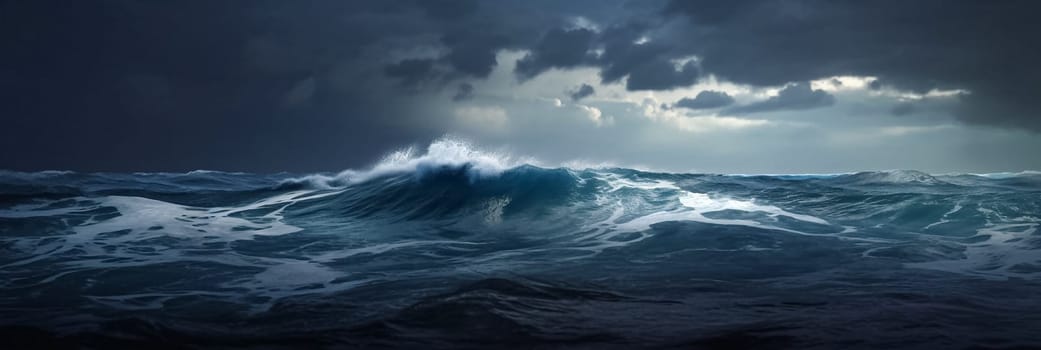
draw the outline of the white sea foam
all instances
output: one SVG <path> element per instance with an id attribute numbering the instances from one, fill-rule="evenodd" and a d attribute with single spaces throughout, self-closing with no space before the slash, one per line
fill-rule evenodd
<path id="1" fill-rule="evenodd" d="M 838 179 L 847 180 L 852 180 L 854 184 L 865 185 L 881 184 L 934 185 L 939 185 L 947 183 L 929 174 L 923 172 L 911 170 L 887 170 L 883 171 L 879 171 L 861 172 L 844 176 Z"/>
<path id="2" fill-rule="evenodd" d="M 24 172 L 18 171 L 4 170 L 0 169 L 0 176 L 7 177 L 17 177 L 35 179 L 51 177 L 76 174 L 76 172 L 68 170 L 47 170 L 32 172 Z"/>
<path id="3" fill-rule="evenodd" d="M 419 175 L 444 167 L 455 168 L 465 167 L 473 179 L 499 175 L 504 171 L 528 163 L 538 163 L 531 159 L 518 159 L 504 152 L 496 152 L 479 149 L 468 142 L 452 138 L 441 138 L 431 143 L 423 154 L 411 147 L 391 153 L 368 170 L 346 170 L 332 176 L 316 174 L 288 180 L 287 181 L 308 183 L 321 188 L 334 188 L 364 182 L 380 176 L 407 173 L 413 173 Z"/>
<path id="4" fill-rule="evenodd" d="M 937 221 L 925 226 L 922 230 L 929 230 L 930 228 L 950 222 L 948 219 L 949 216 L 955 214 L 963 208 L 961 202 L 957 202 L 949 211 L 944 213 L 941 218 Z"/>
<path id="5" fill-rule="evenodd" d="M 1041 257 L 1037 253 L 1036 242 L 1032 242 L 1030 238 L 1036 236 L 1040 220 L 1035 220 L 998 224 L 989 224 L 985 227 L 977 230 L 977 237 L 986 238 L 982 241 L 960 245 L 964 246 L 963 257 L 959 259 L 951 259 L 905 264 L 910 267 L 938 270 L 962 274 L 970 274 L 995 279 L 1006 279 L 1010 277 L 1037 277 L 1037 272 L 1016 272 L 1015 268 L 1023 266 L 1033 266 L 1037 269 L 1041 269 Z"/>
<path id="6" fill-rule="evenodd" d="M 117 247 L 126 248 L 127 244 L 138 243 L 160 237 L 171 237 L 197 240 L 199 245 L 248 239 L 258 236 L 282 235 L 297 232 L 301 228 L 282 222 L 282 211 L 291 204 L 332 195 L 339 192 L 319 192 L 297 191 L 282 194 L 242 206 L 205 208 L 180 205 L 143 197 L 113 196 L 90 198 L 75 198 L 80 202 L 79 206 L 56 209 L 47 209 L 52 203 L 20 206 L 0 211 L 0 217 L 11 218 L 39 217 L 61 215 L 87 215 L 90 211 L 102 208 L 113 208 L 117 213 L 113 218 L 96 214 L 87 218 L 85 222 L 69 227 L 70 233 L 58 236 L 26 237 L 14 242 L 16 247 L 31 257 L 0 266 L 0 269 L 24 265 L 75 250 L 109 254 L 114 253 L 104 251 L 104 247 Z M 259 209 L 267 209 L 266 213 L 250 216 L 240 214 Z M 150 256 L 149 261 L 161 260 Z"/>
<path id="7" fill-rule="evenodd" d="M 802 221 L 824 225 L 830 225 L 827 221 L 813 216 L 788 212 L 775 206 L 757 204 L 751 201 L 743 201 L 726 197 L 713 198 L 706 194 L 688 192 L 680 197 L 680 202 L 685 206 L 704 213 L 721 211 L 726 210 L 735 210 L 747 212 L 762 212 L 767 214 L 772 217 L 783 216 Z"/>
<path id="8" fill-rule="evenodd" d="M 603 179 L 607 180 L 607 184 L 611 187 L 607 192 L 614 192 L 626 188 L 630 188 L 642 190 L 654 190 L 658 189 L 679 190 L 679 189 L 674 182 L 663 180 L 646 180 L 638 181 L 625 178 L 611 174 L 609 174 Z"/>
<path id="9" fill-rule="evenodd" d="M 782 231 L 804 235 L 833 235 L 831 234 L 812 234 L 749 219 L 732 219 L 710 218 L 706 214 L 728 210 L 765 213 L 767 217 L 785 216 L 800 221 L 823 225 L 831 225 L 827 221 L 810 215 L 793 213 L 774 206 L 720 196 L 714 197 L 707 194 L 687 191 L 668 180 L 630 179 L 612 174 L 606 174 L 602 178 L 610 188 L 606 197 L 600 197 L 597 202 L 607 206 L 614 204 L 614 209 L 602 220 L 586 225 L 587 233 L 578 237 L 578 241 L 589 241 L 595 244 L 585 247 L 589 251 L 598 252 L 604 249 L 632 244 L 650 237 L 648 232 L 654 224 L 673 221 L 687 221 L 720 225 L 732 225 Z M 652 213 L 631 218 L 625 215 L 630 212 L 646 212 L 645 203 L 633 203 L 631 199 L 640 196 L 610 197 L 614 193 L 627 188 L 675 198 L 676 202 L 666 204 Z M 629 235 L 629 239 L 619 240 L 623 235 Z"/>
<path id="10" fill-rule="evenodd" d="M 11 243 L 11 248 L 26 257 L 0 266 L 2 272 L 19 273 L 31 270 L 30 264 L 49 259 L 59 260 L 59 270 L 43 280 L 28 276 L 0 281 L 0 286 L 30 282 L 35 285 L 48 284 L 75 272 L 187 263 L 209 263 L 248 268 L 261 268 L 260 272 L 249 278 L 226 281 L 224 287 L 240 290 L 232 293 L 206 293 L 206 297 L 235 300 L 256 296 L 266 297 L 269 302 L 256 304 L 256 311 L 263 311 L 279 298 L 300 293 L 299 288 L 306 287 L 306 293 L 334 293 L 365 283 L 366 279 L 351 279 L 349 274 L 324 265 L 334 259 L 367 252 L 380 253 L 376 246 L 338 252 L 333 256 L 318 256 L 314 259 L 305 260 L 235 254 L 198 254 L 193 252 L 221 248 L 221 243 L 252 239 L 258 236 L 275 236 L 298 232 L 302 228 L 283 222 L 283 210 L 294 204 L 337 194 L 341 191 L 293 191 L 266 198 L 241 206 L 219 207 L 193 207 L 140 197 L 114 196 L 91 198 L 75 198 L 77 205 L 63 208 L 51 208 L 58 203 L 49 202 L 18 206 L 0 211 L 0 218 L 23 218 L 67 215 L 82 218 L 88 216 L 84 222 L 69 226 L 67 231 L 55 235 L 22 237 Z M 95 302 L 123 309 L 159 309 L 166 301 L 190 295 L 180 292 L 158 292 L 118 295 L 84 295 Z M 159 238 L 176 238 L 176 244 Z M 68 254 L 79 255 L 77 259 L 67 259 Z M 93 211 L 109 207 L 116 211 Z"/>
<path id="11" fill-rule="evenodd" d="M 1002 172 L 992 173 L 972 174 L 969 175 L 973 175 L 985 177 L 993 179 L 998 179 L 1019 177 L 1028 176 L 1037 176 L 1041 175 L 1041 171 L 1025 170 L 1026 171 L 1014 172 Z"/>
<path id="12" fill-rule="evenodd" d="M 8 209 L 0 209 L 0 217 L 7 218 L 20 218 L 45 217 L 89 211 L 99 207 L 97 202 L 90 201 L 91 204 L 83 206 L 66 207 L 58 208 L 49 208 L 54 202 L 48 202 L 32 204 L 24 204 L 15 206 Z"/>

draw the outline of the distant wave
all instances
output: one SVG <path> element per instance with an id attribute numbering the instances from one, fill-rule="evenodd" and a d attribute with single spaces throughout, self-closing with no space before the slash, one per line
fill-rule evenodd
<path id="1" fill-rule="evenodd" d="M 291 183 L 307 183 L 320 188 L 334 188 L 367 181 L 377 177 L 405 173 L 412 173 L 419 176 L 444 169 L 463 169 L 473 179 L 498 175 L 508 169 L 527 164 L 506 154 L 484 151 L 465 141 L 449 138 L 442 138 L 431 143 L 424 152 L 420 153 L 415 147 L 409 147 L 389 154 L 368 170 L 346 170 L 334 175 L 314 174 L 286 180 Z"/>

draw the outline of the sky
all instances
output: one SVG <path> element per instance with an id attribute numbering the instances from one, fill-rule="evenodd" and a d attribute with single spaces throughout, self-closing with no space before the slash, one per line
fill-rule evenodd
<path id="1" fill-rule="evenodd" d="M 258 1 L 0 0 L 0 169 L 30 171 L 52 169 L 86 171 L 183 171 L 199 169 L 262 172 L 315 172 L 367 167 L 398 148 L 424 145 L 443 137 L 467 140 L 484 148 L 537 159 L 540 164 L 607 165 L 670 171 L 721 173 L 821 173 L 910 168 L 935 173 L 1041 170 L 1041 44 L 1041 21 L 1035 20 L 1041 1 L 885 0 L 869 1 L 815 0 L 711 1 L 689 0 L 544 0 Z"/>

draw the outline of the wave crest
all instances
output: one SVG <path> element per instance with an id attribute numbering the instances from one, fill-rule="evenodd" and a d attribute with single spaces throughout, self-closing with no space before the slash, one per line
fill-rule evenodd
<path id="1" fill-rule="evenodd" d="M 321 188 L 336 188 L 368 181 L 379 177 L 411 173 L 421 177 L 433 172 L 448 169 L 463 169 L 472 181 L 481 178 L 497 176 L 510 169 L 535 163 L 532 159 L 518 159 L 504 152 L 496 152 L 480 149 L 468 141 L 447 137 L 433 141 L 423 153 L 419 153 L 414 146 L 390 153 L 368 170 L 358 170 L 348 169 L 334 175 L 314 174 L 286 180 L 285 182 L 293 184 L 306 184 Z"/>
<path id="2" fill-rule="evenodd" d="M 833 179 L 837 182 L 850 185 L 943 185 L 947 183 L 929 174 L 923 172 L 912 170 L 887 170 L 885 171 L 870 171 L 838 176 Z"/>

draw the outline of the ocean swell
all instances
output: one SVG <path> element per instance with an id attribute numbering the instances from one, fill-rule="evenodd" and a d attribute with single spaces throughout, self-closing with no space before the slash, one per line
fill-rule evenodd
<path id="1" fill-rule="evenodd" d="M 478 348 L 517 344 L 527 347 L 582 345 L 601 347 L 703 347 L 746 339 L 762 346 L 816 346 L 914 344 L 924 323 L 951 337 L 919 344 L 959 347 L 1041 343 L 1027 325 L 1041 325 L 1041 305 L 1033 301 L 1041 286 L 1041 179 L 1036 172 L 983 175 L 895 171 L 805 175 L 731 175 L 652 172 L 631 169 L 546 167 L 501 153 L 483 152 L 461 141 L 439 140 L 422 152 L 411 149 L 394 153 L 368 170 L 347 170 L 337 174 L 149 173 L 1 172 L 0 180 L 0 333 L 22 334 L 28 326 L 59 344 L 84 343 L 96 347 L 133 347 L 168 336 L 195 346 L 290 344 L 302 346 L 362 346 Z M 985 324 L 1007 324 L 1004 333 L 980 334 Z M 916 309 L 915 318 L 895 311 L 904 308 Z M 864 323 L 889 327 L 864 330 Z M 1019 326 L 1002 323 L 1015 317 Z"/>

